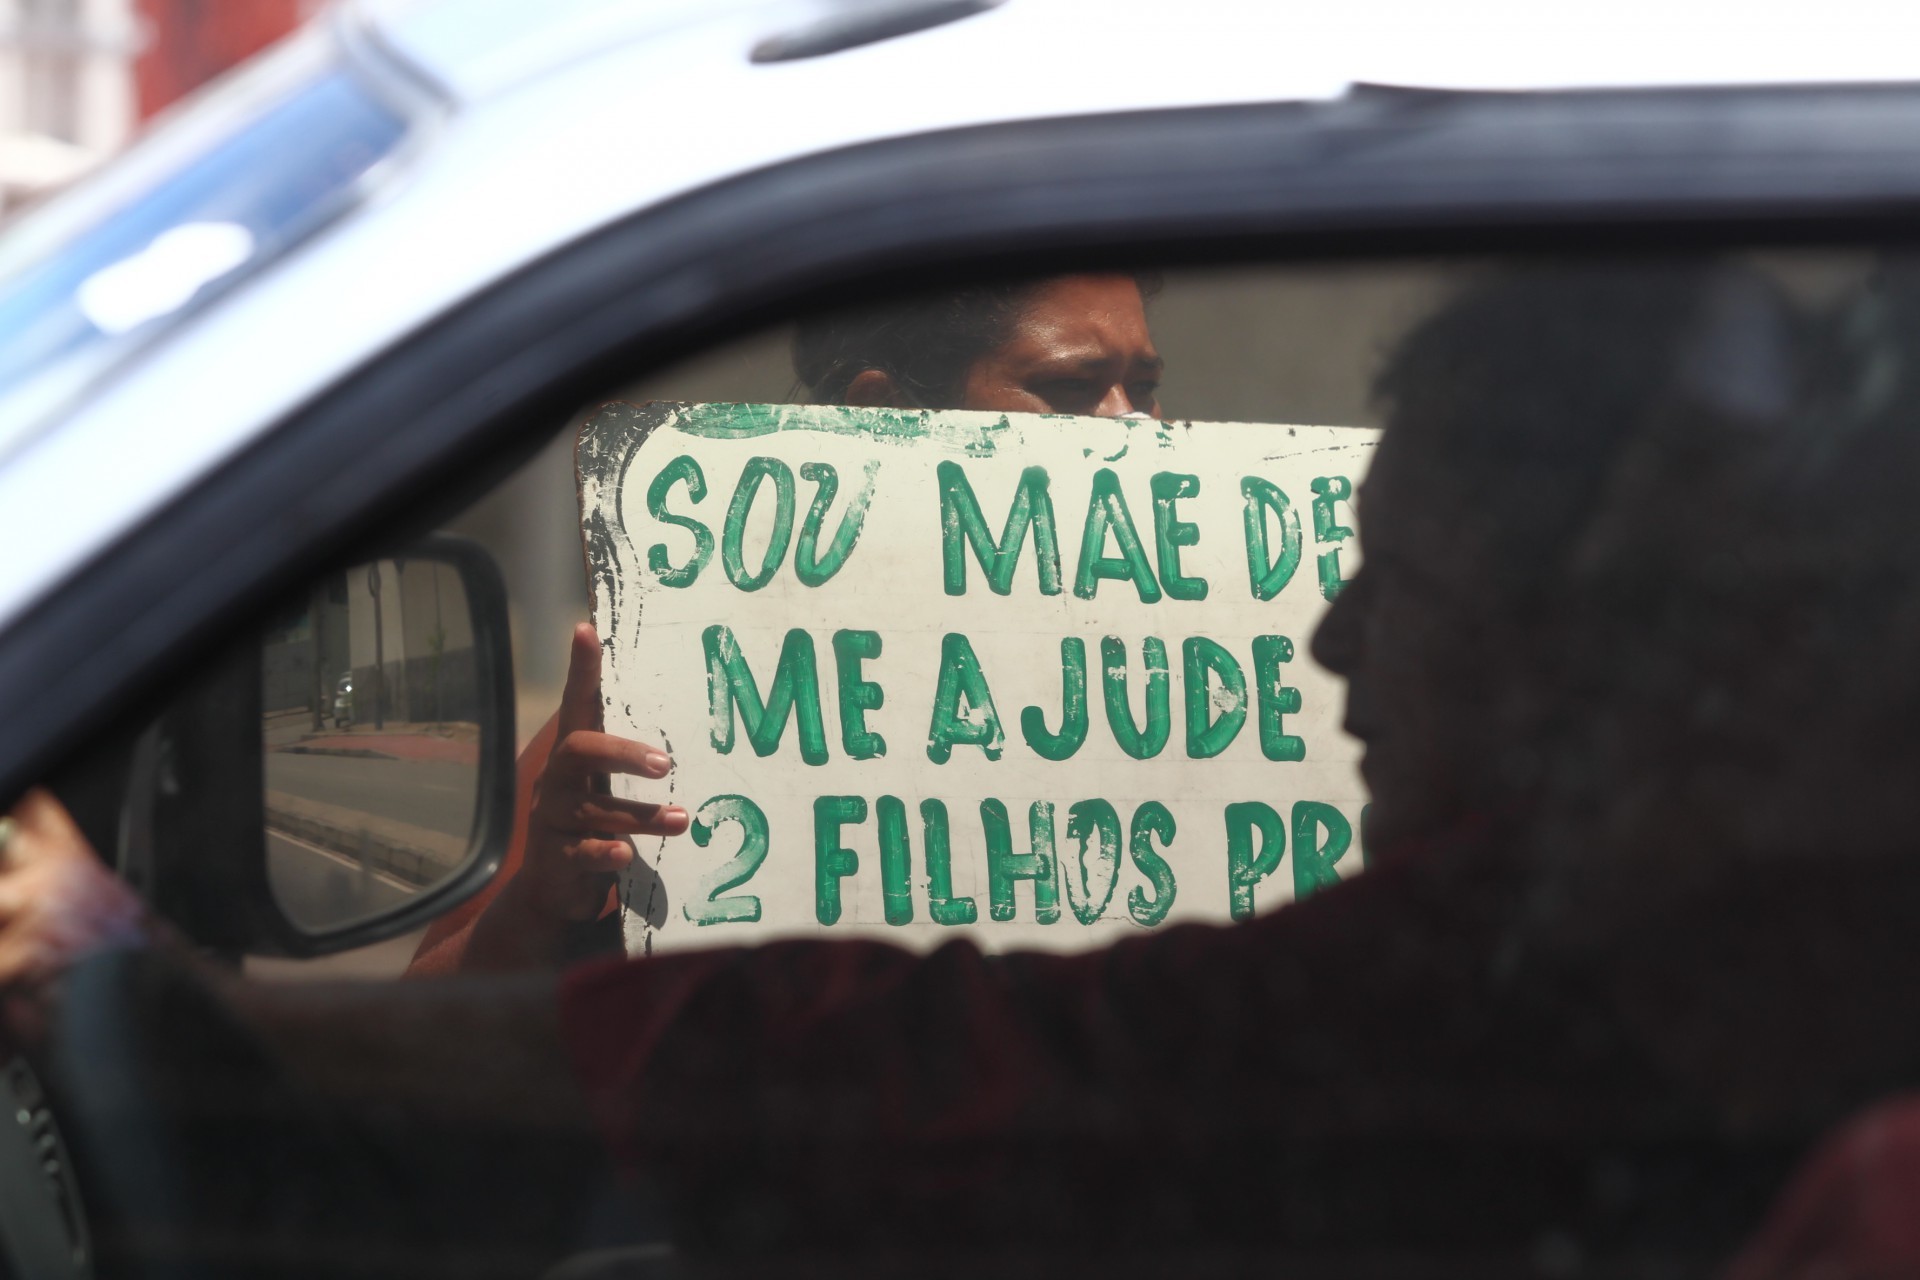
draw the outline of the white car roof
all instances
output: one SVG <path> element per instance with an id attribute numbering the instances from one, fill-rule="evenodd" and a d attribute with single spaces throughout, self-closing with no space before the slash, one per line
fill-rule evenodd
<path id="1" fill-rule="evenodd" d="M 998 36 L 1087 53 L 1062 72 L 1082 83 L 1102 73 L 1126 79 L 1205 77 L 1215 92 L 1234 94 L 1232 61 L 1255 71 L 1265 97 L 1313 97 L 1330 84 L 1372 83 L 1459 90 L 1510 90 L 1910 80 L 1920 71 L 1911 36 L 1920 35 L 1920 13 L 1882 0 L 1842 0 L 1827 4 L 1762 0 L 1553 0 L 1384 0 L 1305 3 L 1265 0 L 982 0 L 983 7 L 1005 7 Z M 952 7 L 946 0 L 645 0 L 360 0 L 359 11 L 395 48 L 465 100 L 477 100 L 521 82 L 682 28 L 744 21 L 763 35 L 792 30 L 837 14 Z M 1132 46 L 1131 61 L 1103 69 L 1093 59 L 1117 44 Z M 1313 68 L 1297 80 L 1287 75 L 1289 62 Z"/>
<path id="2" fill-rule="evenodd" d="M 176 493 L 353 369 L 503 276 L 617 219 L 736 174 L 852 143 L 998 121 L 1152 108 L 1328 98 L 1359 81 L 1456 89 L 1920 79 L 1920 47 L 1911 30 L 1866 32 L 1875 7 L 1846 0 L 1791 9 L 1759 3 L 1378 3 L 1294 4 L 1268 0 L 1013 0 L 964 20 L 820 58 L 755 65 L 748 55 L 758 43 L 848 7 L 802 0 L 366 0 L 333 12 L 328 40 L 387 76 L 397 66 L 434 87 L 448 108 L 399 175 L 368 204 L 193 318 L 0 467 L 0 545 L 32 550 L 0 557 L 0 627 Z M 73 492 L 73 476 L 91 477 L 83 499 Z"/>

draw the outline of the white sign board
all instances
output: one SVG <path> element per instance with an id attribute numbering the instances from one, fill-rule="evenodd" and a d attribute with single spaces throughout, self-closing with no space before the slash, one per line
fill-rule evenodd
<path id="1" fill-rule="evenodd" d="M 1358 565 L 1351 502 L 1378 435 L 1367 429 L 787 406 L 610 404 L 581 433 L 578 455 L 583 531 L 601 640 L 606 729 L 666 747 L 676 764 L 667 783 L 618 779 L 621 794 L 684 804 L 696 817 L 690 839 L 644 840 L 623 888 L 629 949 L 644 951 L 758 942 L 783 937 L 876 937 L 924 949 L 962 935 L 986 949 L 1080 950 L 1174 922 L 1240 919 L 1361 869 L 1363 793 L 1338 681 L 1311 661 L 1307 645 L 1327 601 Z"/>

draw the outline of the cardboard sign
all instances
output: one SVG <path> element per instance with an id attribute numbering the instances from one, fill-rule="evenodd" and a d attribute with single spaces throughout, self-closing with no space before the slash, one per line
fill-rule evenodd
<path id="1" fill-rule="evenodd" d="M 1312 662 L 1307 645 L 1327 602 L 1359 564 L 1350 503 L 1378 436 L 1367 429 L 817 407 L 661 404 L 608 406 L 583 430 L 577 451 L 586 556 L 604 654 L 606 729 L 665 747 L 677 764 L 667 783 L 617 779 L 621 794 L 682 804 L 695 816 L 689 839 L 643 840 L 622 890 L 633 951 L 751 943 L 789 936 L 874 937 L 926 949 L 962 935 L 983 948 L 1084 949 L 1183 921 L 1244 919 L 1361 869 L 1363 794 L 1339 681 Z"/>

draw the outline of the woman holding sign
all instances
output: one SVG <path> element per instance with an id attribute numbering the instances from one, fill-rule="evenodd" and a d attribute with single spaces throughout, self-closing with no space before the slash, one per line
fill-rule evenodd
<path id="1" fill-rule="evenodd" d="M 802 325 L 795 338 L 794 365 L 813 402 L 879 408 L 941 408 L 1111 416 L 1161 416 L 1158 389 L 1164 363 L 1153 345 L 1144 308 L 1151 280 L 1126 274 L 1087 274 L 961 289 L 910 303 L 829 315 Z M 661 750 L 602 732 L 599 710 L 600 648 L 590 625 L 575 628 L 567 685 L 559 712 L 532 740 L 521 757 L 515 838 L 492 887 L 430 928 L 409 972 L 418 975 L 546 967 L 621 947 L 619 912 L 611 900 L 614 878 L 634 857 L 626 836 L 682 834 L 690 821 L 685 808 L 617 799 L 604 793 L 609 773 L 662 780 L 672 765 Z"/>

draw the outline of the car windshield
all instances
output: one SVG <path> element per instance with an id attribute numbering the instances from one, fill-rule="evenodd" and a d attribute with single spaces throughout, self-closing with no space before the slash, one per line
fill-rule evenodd
<path id="1" fill-rule="evenodd" d="M 75 394 L 224 289 L 266 266 L 353 205 L 376 167 L 394 155 L 409 131 L 409 119 L 342 66 L 295 64 L 262 89 L 271 99 L 248 113 L 227 113 L 220 97 L 160 134 L 107 179 L 111 190 L 78 190 L 0 237 L 0 457 L 11 451 Z M 45 242 L 49 226 L 65 237 L 53 246 Z"/>

